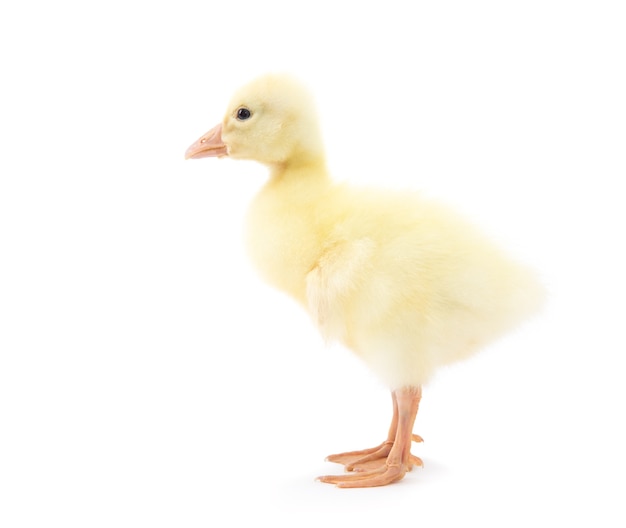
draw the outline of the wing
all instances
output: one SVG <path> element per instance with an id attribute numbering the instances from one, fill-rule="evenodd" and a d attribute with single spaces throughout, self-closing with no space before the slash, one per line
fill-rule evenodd
<path id="1" fill-rule="evenodd" d="M 366 276 L 375 246 L 374 242 L 368 238 L 362 238 L 357 240 L 333 242 L 324 250 L 315 267 L 307 274 L 306 281 L 307 300 L 310 313 L 323 336 L 326 340 L 340 339 L 345 333 L 346 326 L 345 322 L 346 306 L 352 292 L 358 287 L 361 280 Z"/>

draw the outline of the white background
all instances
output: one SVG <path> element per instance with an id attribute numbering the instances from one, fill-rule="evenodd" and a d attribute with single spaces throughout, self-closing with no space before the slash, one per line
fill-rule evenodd
<path id="1" fill-rule="evenodd" d="M 318 526 L 394 525 L 417 526 L 626 526 L 624 431 L 625 280 L 624 233 L 626 45 L 623 1 L 574 1 L 300 2 L 67 2 L 23 2 L 0 12 L 0 268 L 0 525 L 85 527 Z M 417 188 L 454 204 L 539 271 L 551 294 L 543 314 L 472 360 L 444 370 L 425 390 L 415 429 L 426 441 L 413 449 L 426 463 L 398 484 L 378 489 L 342 490 L 313 481 L 317 475 L 341 471 L 322 459 L 332 452 L 373 446 L 385 438 L 391 411 L 389 393 L 346 349 L 324 346 L 304 314 L 293 302 L 258 282 L 240 244 L 242 221 L 248 201 L 266 178 L 263 166 L 229 160 L 182 161 L 187 146 L 220 120 L 232 90 L 266 70 L 293 72 L 311 87 L 318 101 L 331 169 L 336 177 L 388 186 Z"/>

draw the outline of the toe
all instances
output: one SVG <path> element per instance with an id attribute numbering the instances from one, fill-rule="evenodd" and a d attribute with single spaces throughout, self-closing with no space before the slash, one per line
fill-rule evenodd
<path id="1" fill-rule="evenodd" d="M 396 466 L 390 466 L 384 465 L 376 470 L 357 472 L 345 475 L 330 475 L 317 478 L 321 482 L 330 483 L 342 488 L 359 488 L 383 486 L 401 480 L 406 473 L 408 468 L 404 465 Z"/>

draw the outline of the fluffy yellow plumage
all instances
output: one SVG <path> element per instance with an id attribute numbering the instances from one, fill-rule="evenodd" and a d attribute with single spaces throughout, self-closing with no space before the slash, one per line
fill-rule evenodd
<path id="1" fill-rule="evenodd" d="M 249 211 L 247 244 L 251 258 L 265 280 L 299 300 L 327 339 L 340 341 L 356 353 L 393 390 L 394 416 L 388 440 L 377 449 L 334 455 L 330 459 L 344 464 L 353 474 L 321 479 L 344 487 L 375 486 L 399 480 L 419 459 L 409 454 L 412 426 L 423 385 L 438 367 L 467 357 L 538 309 L 544 293 L 530 271 L 513 261 L 465 221 L 442 205 L 422 199 L 418 194 L 365 188 L 333 183 L 329 177 L 313 103 L 303 87 L 288 76 L 268 75 L 254 81 L 234 94 L 223 121 L 189 148 L 186 157 L 221 156 L 255 160 L 270 166 L 270 179 L 254 200 Z M 413 417 L 402 421 L 407 413 Z"/>

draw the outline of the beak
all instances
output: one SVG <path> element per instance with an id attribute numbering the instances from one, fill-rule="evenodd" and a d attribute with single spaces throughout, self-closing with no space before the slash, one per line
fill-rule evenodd
<path id="1" fill-rule="evenodd" d="M 227 156 L 228 154 L 227 146 L 223 143 L 221 135 L 222 131 L 222 125 L 219 124 L 201 137 L 188 148 L 185 154 L 185 159 L 195 159 L 207 157 L 220 157 Z"/>

